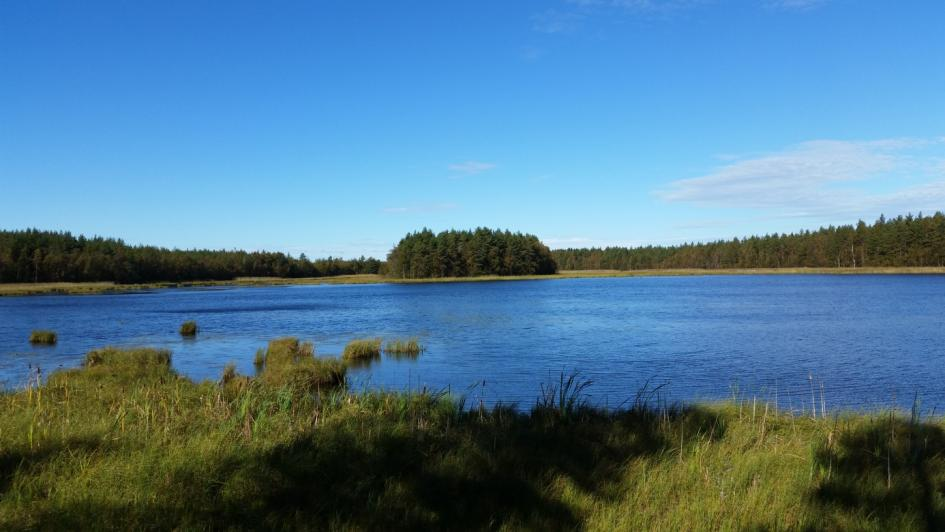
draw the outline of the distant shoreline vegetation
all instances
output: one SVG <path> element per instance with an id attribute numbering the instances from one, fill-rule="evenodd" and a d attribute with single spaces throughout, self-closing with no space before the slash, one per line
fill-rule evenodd
<path id="1" fill-rule="evenodd" d="M 621 247 L 562 249 L 552 251 L 558 267 L 563 270 L 640 270 L 695 269 L 818 268 L 945 267 L 945 214 L 937 211 L 933 216 L 910 215 L 887 219 L 882 216 L 872 225 L 860 221 L 855 225 L 834 226 L 788 234 L 775 234 L 703 243 L 694 243 L 672 246 Z"/>
<path id="2" fill-rule="evenodd" d="M 604 271 L 671 274 L 690 269 L 693 274 L 732 271 L 745 274 L 754 271 L 824 270 L 861 272 L 887 268 L 945 268 L 945 214 L 938 212 L 931 216 L 909 215 L 888 219 L 880 217 L 875 223 L 824 227 L 818 230 L 668 246 L 586 248 L 549 250 L 535 235 L 480 228 L 474 230 L 433 232 L 427 228 L 407 235 L 392 249 L 385 262 L 375 258 L 341 259 L 332 257 L 310 260 L 303 254 L 296 258 L 285 253 L 170 249 L 151 246 L 129 246 L 119 239 L 75 237 L 71 233 L 36 230 L 0 231 L 0 283 L 27 287 L 10 293 L 97 293 L 117 289 L 107 283 L 146 288 L 168 283 L 186 286 L 218 282 L 243 285 L 278 284 L 291 280 L 339 278 L 339 282 L 372 282 L 397 281 L 531 277 L 551 278 L 558 272 Z M 59 282 L 65 286 L 39 286 Z M 33 290 L 26 283 L 38 285 Z"/>
<path id="3" fill-rule="evenodd" d="M 551 251 L 534 235 L 482 228 L 472 231 L 445 231 L 435 234 L 428 229 L 412 233 L 403 238 L 387 256 L 387 276 L 395 278 L 411 279 L 428 278 L 471 277 L 487 275 L 509 276 L 530 275 L 554 275 L 558 268 Z"/>
<path id="4" fill-rule="evenodd" d="M 170 249 L 151 246 L 129 246 L 119 239 L 96 237 L 74 236 L 68 232 L 57 232 L 29 229 L 21 231 L 0 231 L 0 283 L 79 282 L 112 282 L 120 284 L 163 282 L 228 281 L 243 277 L 263 277 L 296 278 L 381 273 L 382 261 L 371 257 L 348 260 L 331 257 L 311 261 L 303 254 L 296 258 L 283 253 L 212 250 L 188 250 Z"/>

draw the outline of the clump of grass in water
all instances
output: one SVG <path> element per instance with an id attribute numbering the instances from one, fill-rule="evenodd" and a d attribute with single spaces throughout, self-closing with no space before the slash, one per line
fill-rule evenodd
<path id="1" fill-rule="evenodd" d="M 181 326 L 179 331 L 181 336 L 188 337 L 192 337 L 196 336 L 198 328 L 195 320 L 189 320 L 184 322 Z"/>
<path id="2" fill-rule="evenodd" d="M 57 333 L 50 330 L 35 330 L 30 333 L 29 342 L 32 344 L 49 345 L 53 345 L 57 343 Z"/>
<path id="3" fill-rule="evenodd" d="M 315 358 L 315 348 L 311 342 L 300 342 L 296 337 L 285 337 L 271 340 L 266 350 L 258 350 L 254 362 L 263 383 L 278 386 L 286 386 L 298 392 L 314 392 L 323 389 L 342 386 L 345 384 L 346 369 L 342 362 L 333 358 Z"/>
<path id="4" fill-rule="evenodd" d="M 342 357 L 345 361 L 368 361 L 376 359 L 380 356 L 382 342 L 380 338 L 372 339 L 356 339 L 351 341 L 345 346 Z"/>
<path id="5" fill-rule="evenodd" d="M 384 347 L 384 352 L 390 356 L 399 357 L 416 357 L 420 355 L 424 349 L 416 337 L 405 340 L 401 339 L 392 340 L 388 341 Z"/>
<path id="6" fill-rule="evenodd" d="M 101 349 L 90 351 L 86 356 L 84 365 L 89 368 L 98 367 L 105 367 L 114 369 L 132 367 L 170 367 L 171 355 L 169 350 L 148 348 L 123 348 L 107 347 Z"/>

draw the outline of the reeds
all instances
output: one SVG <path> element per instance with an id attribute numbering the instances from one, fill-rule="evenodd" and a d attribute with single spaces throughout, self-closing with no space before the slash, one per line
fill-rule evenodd
<path id="1" fill-rule="evenodd" d="M 107 347 L 91 351 L 86 356 L 84 365 L 89 368 L 98 367 L 106 367 L 110 369 L 155 367 L 162 368 L 169 368 L 171 360 L 171 354 L 169 350 L 148 348 L 125 348 Z"/>
<path id="2" fill-rule="evenodd" d="M 397 357 L 416 357 L 420 355 L 424 349 L 417 338 L 410 338 L 405 340 L 401 339 L 389 340 L 384 347 L 384 352 L 390 356 Z"/>
<path id="3" fill-rule="evenodd" d="M 911 413 L 864 413 L 812 418 L 760 405 L 726 403 L 653 408 L 654 387 L 644 386 L 629 409 L 608 409 L 590 404 L 584 379 L 565 373 L 548 386 L 534 408 L 471 406 L 443 392 L 358 392 L 324 384 L 346 371 L 340 359 L 316 359 L 298 339 L 279 339 L 261 352 L 265 365 L 258 377 L 241 376 L 229 365 L 218 383 L 193 381 L 170 373 L 170 352 L 144 348 L 105 348 L 88 353 L 85 368 L 56 371 L 44 381 L 38 377 L 27 388 L 0 394 L 0 529 L 273 528 L 306 529 L 319 522 L 341 529 L 537 529 L 640 530 L 659 529 L 940 530 L 945 510 L 945 425 L 940 418 L 921 417 L 917 398 Z"/>
<path id="4" fill-rule="evenodd" d="M 345 361 L 367 361 L 376 359 L 380 357 L 382 339 L 378 338 L 371 339 L 356 339 L 351 341 L 345 346 L 342 357 Z"/>
<path id="5" fill-rule="evenodd" d="M 30 335 L 29 340 L 30 343 L 36 345 L 55 345 L 57 342 L 57 333 L 50 330 L 33 330 Z"/>
<path id="6" fill-rule="evenodd" d="M 198 329 L 196 321 L 193 320 L 188 320 L 181 324 L 179 331 L 181 336 L 188 337 L 192 337 L 196 336 Z"/>
<path id="7" fill-rule="evenodd" d="M 300 342 L 296 337 L 282 337 L 270 341 L 265 351 L 257 350 L 254 363 L 264 383 L 277 386 L 285 386 L 296 392 L 310 393 L 345 385 L 346 368 L 342 362 L 333 358 L 316 358 L 314 344 L 310 342 Z"/>

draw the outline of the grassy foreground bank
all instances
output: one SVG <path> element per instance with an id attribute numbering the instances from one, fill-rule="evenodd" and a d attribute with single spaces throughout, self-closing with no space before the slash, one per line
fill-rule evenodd
<path id="1" fill-rule="evenodd" d="M 173 373 L 167 351 L 106 349 L 90 353 L 83 369 L 53 373 L 46 384 L 0 395 L 0 529 L 44 528 L 199 529 L 587 529 L 591 530 L 782 529 L 919 530 L 945 527 L 945 432 L 942 424 L 889 414 L 851 415 L 816 420 L 777 412 L 760 404 L 721 404 L 657 411 L 640 402 L 621 412 L 606 412 L 582 404 L 579 387 L 556 382 L 529 413 L 506 408 L 481 409 L 437 393 L 350 393 L 344 388 L 342 362 L 314 358 L 307 344 L 280 338 L 264 354 L 259 377 L 239 376 L 229 367 L 219 382 L 194 383 Z"/>
<path id="2" fill-rule="evenodd" d="M 249 278 L 238 278 L 231 281 L 208 281 L 119 284 L 108 282 L 88 283 L 0 283 L 0 296 L 46 295 L 50 294 L 75 295 L 130 292 L 168 288 L 203 287 L 305 285 L 322 284 L 373 284 L 388 283 L 411 284 L 455 282 L 473 282 L 621 277 L 730 275 L 801 275 L 805 274 L 834 275 L 945 275 L 945 267 L 862 267 L 858 268 L 765 268 L 743 269 L 662 269 L 640 270 L 567 270 L 547 275 L 455 277 L 414 279 L 394 279 L 375 274 L 344 275 L 329 277 L 299 278 L 257 277 Z"/>

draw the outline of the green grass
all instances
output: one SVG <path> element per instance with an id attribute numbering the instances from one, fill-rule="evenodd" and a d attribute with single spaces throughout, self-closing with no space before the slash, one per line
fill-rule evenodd
<path id="1" fill-rule="evenodd" d="M 198 329 L 196 321 L 190 320 L 184 322 L 180 327 L 179 332 L 181 336 L 188 337 L 192 337 L 196 336 Z"/>
<path id="2" fill-rule="evenodd" d="M 313 529 L 374 530 L 458 529 L 539 530 L 713 530 L 760 529 L 933 530 L 945 527 L 945 427 L 941 420 L 892 413 L 846 414 L 827 419 L 794 416 L 759 403 L 727 403 L 658 409 L 639 402 L 615 413 L 589 406 L 583 381 L 564 376 L 547 385 L 540 401 L 530 410 L 466 407 L 462 399 L 428 391 L 408 393 L 351 392 L 342 383 L 314 389 L 267 373 L 312 366 L 316 360 L 296 339 L 280 339 L 267 348 L 265 365 L 257 377 L 240 376 L 230 367 L 219 382 L 193 382 L 174 373 L 166 350 L 107 348 L 90 353 L 84 368 L 53 373 L 45 385 L 0 394 L 0 529 Z"/>
<path id="3" fill-rule="evenodd" d="M 56 344 L 58 338 L 56 332 L 49 330 L 33 330 L 30 335 L 29 340 L 30 344 L 51 345 Z"/>
<path id="4" fill-rule="evenodd" d="M 366 338 L 364 339 L 356 339 L 348 342 L 343 351 L 342 358 L 347 361 L 368 361 L 376 359 L 380 356 L 382 339 L 378 338 Z"/>
<path id="5" fill-rule="evenodd" d="M 274 387 L 280 386 L 297 394 L 305 394 L 338 387 L 345 385 L 346 367 L 342 362 L 333 358 L 316 358 L 314 346 L 311 342 L 300 342 L 296 337 L 284 337 L 270 341 L 266 350 L 257 352 L 255 363 L 261 382 Z"/>
<path id="6" fill-rule="evenodd" d="M 417 338 L 411 338 L 406 340 L 402 339 L 390 340 L 384 345 L 384 353 L 396 358 L 401 357 L 409 357 L 414 358 L 420 355 L 424 349 Z"/>

